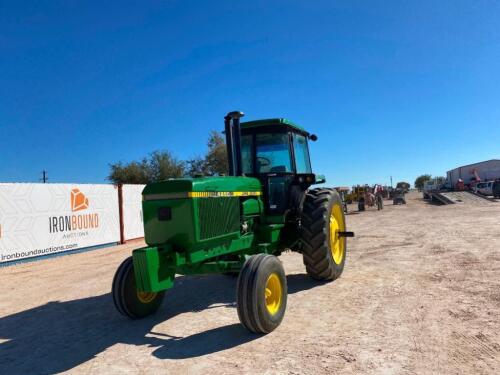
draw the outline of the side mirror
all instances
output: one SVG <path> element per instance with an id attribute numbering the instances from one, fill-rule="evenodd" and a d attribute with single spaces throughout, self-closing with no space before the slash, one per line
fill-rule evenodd
<path id="1" fill-rule="evenodd" d="M 315 175 L 315 182 L 313 183 L 318 184 L 325 183 L 326 181 L 326 179 L 324 175 Z"/>
<path id="2" fill-rule="evenodd" d="M 310 140 L 314 142 L 317 141 L 318 137 L 314 134 L 310 134 L 309 137 Z"/>

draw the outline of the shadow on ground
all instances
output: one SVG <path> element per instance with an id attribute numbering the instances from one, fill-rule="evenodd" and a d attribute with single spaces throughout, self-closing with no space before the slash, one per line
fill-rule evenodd
<path id="1" fill-rule="evenodd" d="M 260 336 L 248 332 L 239 324 L 228 325 L 185 337 L 174 337 L 160 333 L 152 332 L 153 327 L 159 323 L 184 312 L 200 311 L 209 308 L 235 308 L 235 292 L 236 278 L 216 275 L 204 277 L 177 277 L 176 287 L 168 291 L 162 308 L 155 315 L 139 321 L 131 321 L 118 314 L 114 308 L 111 294 L 108 294 L 64 302 L 53 302 L 8 316 L 0 318 L 0 339 L 5 340 L 0 346 L 0 374 L 48 374 L 69 370 L 87 361 L 117 343 L 158 347 L 153 354 L 159 358 L 181 359 L 200 356 L 234 347 L 259 338 Z M 295 293 L 322 285 L 303 274 L 287 275 L 289 295 Z"/>

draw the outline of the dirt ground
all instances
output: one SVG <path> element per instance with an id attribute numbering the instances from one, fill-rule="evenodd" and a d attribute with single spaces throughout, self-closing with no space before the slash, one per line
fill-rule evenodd
<path id="1" fill-rule="evenodd" d="M 134 373 L 155 374 L 239 373 L 282 374 L 499 374 L 500 367 L 500 203 L 480 202 L 440 206 L 428 205 L 415 193 L 411 193 L 406 206 L 393 206 L 389 201 L 381 213 L 373 209 L 347 215 L 348 229 L 356 231 L 356 238 L 349 239 L 347 264 L 342 277 L 333 283 L 316 283 L 306 276 L 300 254 L 288 253 L 281 257 L 287 273 L 289 294 L 287 311 L 282 325 L 270 335 L 262 336 L 248 333 L 239 324 L 235 306 L 235 279 L 226 276 L 178 277 L 175 288 L 169 291 L 161 310 L 153 317 L 139 321 L 128 321 L 115 311 L 110 293 L 112 277 L 119 264 L 140 242 L 78 254 L 0 268 L 0 374 L 17 374 L 69 372 L 91 374 Z"/>

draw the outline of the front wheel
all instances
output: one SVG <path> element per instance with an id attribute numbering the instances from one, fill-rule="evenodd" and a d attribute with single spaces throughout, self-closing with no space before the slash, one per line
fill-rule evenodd
<path id="1" fill-rule="evenodd" d="M 278 258 L 272 255 L 258 254 L 248 258 L 240 272 L 237 283 L 237 309 L 240 322 L 250 331 L 256 333 L 269 333 L 279 326 L 284 316 L 287 302 L 287 285 L 285 273 L 282 265 Z"/>
<path id="2" fill-rule="evenodd" d="M 112 290 L 113 300 L 116 308 L 121 314 L 132 319 L 139 319 L 155 313 L 161 305 L 165 292 L 141 292 L 136 289 L 135 277 L 132 256 L 123 261 L 117 270 L 113 279 Z"/>
<path id="3" fill-rule="evenodd" d="M 334 189 L 313 189 L 308 191 L 306 197 L 304 204 L 302 218 L 302 230 L 301 237 L 303 245 L 303 261 L 306 267 L 306 271 L 312 278 L 320 280 L 333 280 L 338 278 L 342 274 L 344 267 L 346 255 L 346 238 L 338 233 L 346 231 L 345 218 L 340 198 L 338 194 Z"/>

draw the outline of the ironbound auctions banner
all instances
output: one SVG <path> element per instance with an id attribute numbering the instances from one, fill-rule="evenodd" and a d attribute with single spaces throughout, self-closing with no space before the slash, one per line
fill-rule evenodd
<path id="1" fill-rule="evenodd" d="M 142 191 L 146 185 L 123 185 L 122 188 L 123 206 L 122 204 L 123 209 L 124 239 L 127 240 L 144 237 L 143 217 L 142 210 Z"/>
<path id="2" fill-rule="evenodd" d="M 117 188 L 112 185 L 63 184 L 0 183 L 0 262 L 5 262 L 116 242 L 120 241 L 118 199 Z"/>

